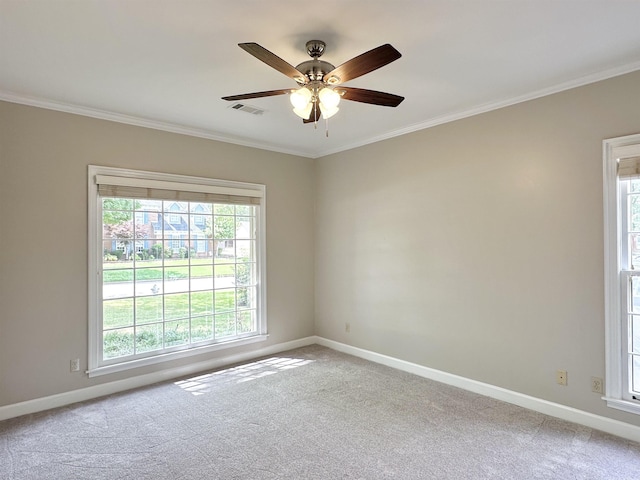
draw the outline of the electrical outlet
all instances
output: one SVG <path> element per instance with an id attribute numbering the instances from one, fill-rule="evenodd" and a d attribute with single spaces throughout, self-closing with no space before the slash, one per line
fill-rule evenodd
<path id="1" fill-rule="evenodd" d="M 567 371 L 562 370 L 558 370 L 556 373 L 556 380 L 557 384 L 565 386 L 567 386 Z"/>
<path id="2" fill-rule="evenodd" d="M 591 388 L 592 392 L 596 393 L 603 394 L 603 379 L 598 377 L 591 377 Z"/>
<path id="3" fill-rule="evenodd" d="M 76 372 L 80 371 L 80 360 L 81 359 L 78 358 L 70 360 L 70 371 L 72 372 Z"/>
<path id="4" fill-rule="evenodd" d="M 350 333 L 350 323 L 346 322 L 348 323 L 345 323 L 345 331 L 346 333 Z"/>

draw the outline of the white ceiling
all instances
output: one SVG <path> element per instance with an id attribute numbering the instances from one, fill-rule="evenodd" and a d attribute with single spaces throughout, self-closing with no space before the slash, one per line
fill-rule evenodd
<path id="1" fill-rule="evenodd" d="M 0 0 L 0 99 L 29 104 L 311 157 L 317 157 L 613 76 L 640 69 L 640 0 L 324 0 L 316 3 L 285 0 Z M 336 65 L 387 42 L 403 53 L 401 59 L 346 84 L 405 96 L 405 100 L 397 109 L 343 101 L 339 113 L 329 121 L 329 138 L 325 137 L 325 122 L 305 125 L 292 112 L 287 96 L 254 99 L 243 102 L 266 111 L 261 117 L 234 110 L 221 96 L 293 87 L 296 83 L 237 47 L 239 42 L 256 42 L 295 66 L 308 58 L 303 45 L 312 38 L 328 43 L 323 59 Z"/>

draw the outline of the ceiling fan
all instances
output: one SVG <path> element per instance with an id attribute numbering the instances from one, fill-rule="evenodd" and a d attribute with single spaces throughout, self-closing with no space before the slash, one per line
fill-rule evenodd
<path id="1" fill-rule="evenodd" d="M 341 98 L 347 100 L 382 106 L 396 107 L 403 101 L 404 97 L 388 93 L 365 89 L 341 86 L 343 83 L 380 68 L 400 58 L 401 54 L 389 44 L 382 45 L 351 59 L 337 67 L 320 59 L 324 52 L 326 43 L 317 39 L 306 42 L 306 50 L 313 60 L 307 60 L 294 67 L 257 43 L 243 43 L 237 44 L 244 50 L 263 62 L 297 82 L 299 86 L 297 89 L 283 89 L 258 92 L 222 97 L 223 100 L 234 101 L 288 94 L 295 113 L 303 119 L 303 123 L 317 122 L 321 115 L 327 119 L 339 111 L 338 105 Z"/>

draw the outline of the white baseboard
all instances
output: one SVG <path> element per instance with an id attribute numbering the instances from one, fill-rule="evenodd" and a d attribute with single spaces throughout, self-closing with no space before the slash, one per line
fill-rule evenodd
<path id="1" fill-rule="evenodd" d="M 548 415 L 609 433 L 627 439 L 640 442 L 640 427 L 604 417 L 488 384 L 359 348 L 317 336 L 312 336 L 292 341 L 269 346 L 240 354 L 231 355 L 116 381 L 0 407 L 0 420 L 7 419 L 63 406 L 152 384 L 225 366 L 314 344 L 323 346 L 364 359 L 469 391 L 513 404 Z"/>
<path id="2" fill-rule="evenodd" d="M 599 430 L 627 439 L 640 442 L 640 427 L 559 404 L 470 379 L 370 351 L 320 337 L 315 337 L 315 343 L 348 354 L 446 384 L 545 414 L 551 416 Z"/>
<path id="3" fill-rule="evenodd" d="M 316 337 L 308 337 L 296 340 L 273 345 L 239 354 L 234 354 L 151 373 L 71 391 L 0 407 L 0 421 L 11 418 L 59 407 L 116 393 L 209 370 L 240 362 L 251 360 L 256 358 L 310 345 L 316 343 Z"/>

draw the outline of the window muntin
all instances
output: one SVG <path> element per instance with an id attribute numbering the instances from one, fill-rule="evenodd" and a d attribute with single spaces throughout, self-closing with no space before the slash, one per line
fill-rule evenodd
<path id="1" fill-rule="evenodd" d="M 193 178 L 90 166 L 90 188 L 94 211 L 93 222 L 99 233 L 93 241 L 95 279 L 92 290 L 96 296 L 90 300 L 90 343 L 89 374 L 102 374 L 212 349 L 264 339 L 266 335 L 264 270 L 263 187 L 250 184 L 238 184 L 238 195 L 233 195 L 236 183 L 200 179 L 205 185 L 192 187 Z M 187 194 L 197 199 L 192 201 L 162 200 L 163 193 L 154 192 L 152 198 L 144 198 L 145 189 L 124 189 L 136 195 L 129 197 L 99 195 L 98 172 L 126 174 L 122 183 L 138 177 L 143 187 L 145 179 L 169 181 L 187 189 Z M 168 195 L 185 195 L 178 190 Z M 205 192 L 189 193 L 191 188 Z M 181 222 L 172 223 L 176 214 Z M 215 201 L 204 201 L 213 196 Z M 109 187 L 108 192 L 118 191 Z"/>

